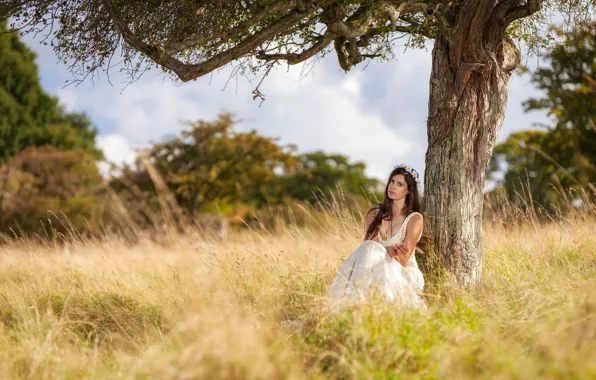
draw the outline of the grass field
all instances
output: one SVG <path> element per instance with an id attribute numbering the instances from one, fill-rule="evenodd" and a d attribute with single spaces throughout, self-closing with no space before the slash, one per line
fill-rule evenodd
<path id="1" fill-rule="evenodd" d="M 63 247 L 53 243 L 15 242 L 0 247 L 0 378 L 17 379 L 197 379 L 201 378 L 260 379 L 293 378 L 471 378 L 526 379 L 537 378 L 586 379 L 596 377 L 596 221 L 590 213 L 540 225 L 530 220 L 508 229 L 497 223 L 485 223 L 484 282 L 475 289 L 459 289 L 446 278 L 427 276 L 428 312 L 403 311 L 375 302 L 332 315 L 318 306 L 331 279 L 342 260 L 360 244 L 363 233 L 359 219 L 333 215 L 313 216 L 312 228 L 285 227 L 274 233 L 254 230 L 232 231 L 224 242 L 194 231 L 184 236 L 171 235 L 160 244 L 147 240 L 133 246 L 115 237 L 104 241 L 74 241 Z"/>

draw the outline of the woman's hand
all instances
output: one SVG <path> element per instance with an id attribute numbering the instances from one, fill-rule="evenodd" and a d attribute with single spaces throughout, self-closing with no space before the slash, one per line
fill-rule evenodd
<path id="1" fill-rule="evenodd" d="M 395 244 L 387 247 L 387 251 L 390 257 L 395 258 L 401 265 L 405 267 L 406 266 L 409 259 L 408 250 L 406 245 L 402 243 L 400 244 Z"/>
<path id="2" fill-rule="evenodd" d="M 397 245 L 393 244 L 395 245 L 387 246 L 386 249 L 387 251 L 389 256 L 392 258 L 393 258 L 397 257 L 398 253 L 397 249 Z"/>
<path id="3" fill-rule="evenodd" d="M 408 261 L 409 261 L 409 254 L 407 246 L 403 243 L 396 245 L 397 255 L 396 259 L 401 265 L 405 267 L 406 266 Z"/>

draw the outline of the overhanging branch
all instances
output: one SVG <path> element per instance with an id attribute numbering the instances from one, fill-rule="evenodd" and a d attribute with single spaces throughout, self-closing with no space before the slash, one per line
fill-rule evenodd
<path id="1" fill-rule="evenodd" d="M 519 5 L 522 0 L 501 0 L 494 9 L 489 20 L 488 26 L 485 31 L 485 39 L 491 48 L 495 48 L 500 44 L 507 29 L 514 21 L 527 17 L 539 11 L 546 0 L 527 0 L 523 5 Z"/>
<path id="2" fill-rule="evenodd" d="M 532 15 L 540 10 L 545 1 L 546 0 L 527 0 L 525 4 L 519 6 L 515 6 L 510 9 L 505 16 L 505 21 L 506 25 L 508 25 L 515 21 Z"/>
<path id="3" fill-rule="evenodd" d="M 202 36 L 186 39 L 180 42 L 167 42 L 164 45 L 164 49 L 167 54 L 175 54 L 198 45 L 200 45 L 216 39 L 225 39 L 237 35 L 243 30 L 247 30 L 252 26 L 256 25 L 264 20 L 272 14 L 284 13 L 294 9 L 301 2 L 297 0 L 288 0 L 283 2 L 275 4 L 259 12 L 250 18 L 250 19 L 240 23 L 235 27 L 229 30 L 221 31 L 206 36 Z"/>
<path id="4" fill-rule="evenodd" d="M 104 6 L 110 15 L 125 42 L 139 51 L 145 54 L 159 64 L 177 73 L 184 70 L 187 65 L 176 59 L 166 54 L 162 49 L 146 43 L 140 39 L 131 31 L 118 8 L 113 4 L 112 0 L 101 0 Z"/>
<path id="5" fill-rule="evenodd" d="M 112 0 L 101 0 L 110 14 L 116 26 L 122 35 L 125 42 L 146 55 L 158 64 L 173 71 L 181 80 L 186 81 L 192 80 L 207 74 L 231 62 L 248 54 L 255 49 L 261 44 L 281 33 L 312 13 L 318 8 L 314 5 L 299 12 L 294 10 L 270 26 L 252 35 L 233 47 L 220 53 L 205 61 L 198 64 L 185 64 L 167 54 L 161 47 L 157 47 L 146 43 L 133 34 L 128 26 L 118 8 L 113 4 Z"/>
<path id="6" fill-rule="evenodd" d="M 392 31 L 396 31 L 405 33 L 422 34 L 422 30 L 415 30 L 415 26 L 404 26 L 397 24 L 401 17 L 408 14 L 415 14 L 419 12 L 424 12 L 428 14 L 435 14 L 439 18 L 443 17 L 439 11 L 443 8 L 443 3 L 427 3 L 403 1 L 384 1 L 372 6 L 360 6 L 345 22 L 341 19 L 328 23 L 328 27 L 337 37 L 334 44 L 341 68 L 346 71 L 372 55 L 362 55 L 359 51 L 359 47 L 365 46 L 368 41 L 377 36 Z M 370 21 L 378 18 L 383 26 L 371 28 Z M 384 25 L 388 20 L 392 26 Z"/>
<path id="7" fill-rule="evenodd" d="M 341 67 L 346 70 L 373 55 L 363 55 L 359 50 L 368 41 L 378 35 L 395 31 L 405 33 L 421 34 L 430 37 L 419 25 L 401 25 L 401 17 L 423 12 L 440 16 L 441 2 L 384 1 L 363 4 L 355 11 L 348 15 L 348 8 L 338 2 L 328 1 L 306 1 L 290 0 L 277 2 L 267 9 L 258 12 L 248 20 L 238 23 L 235 27 L 223 31 L 219 30 L 208 35 L 195 36 L 177 41 L 168 41 L 163 46 L 146 42 L 132 32 L 119 7 L 111 0 L 101 0 L 126 44 L 142 53 L 159 65 L 173 72 L 184 82 L 200 77 L 243 57 L 254 55 L 258 59 L 268 61 L 284 60 L 292 65 L 305 61 L 321 52 L 334 41 Z M 317 20 L 328 25 L 325 34 L 316 39 L 310 47 L 306 46 L 301 52 L 272 54 L 257 50 L 262 44 L 285 35 L 288 31 L 303 28 L 307 19 L 306 26 Z M 223 50 L 204 60 L 195 64 L 186 63 L 177 58 L 177 54 L 187 49 L 198 48 L 211 42 Z M 284 15 L 277 20 L 255 32 L 246 34 L 245 38 L 231 47 L 224 49 L 225 44 L 216 41 L 240 37 L 243 30 L 258 28 L 272 14 Z M 377 20 L 381 25 L 375 29 L 372 23 Z M 322 10 L 321 15 L 317 15 L 318 10 Z"/>
<path id="8" fill-rule="evenodd" d="M 360 38 L 357 43 L 359 47 L 366 47 L 371 40 L 376 37 L 384 34 L 390 32 L 396 32 L 415 35 L 417 34 L 429 38 L 433 38 L 436 36 L 432 32 L 421 25 L 410 21 L 409 25 L 392 25 L 384 27 L 371 28 L 362 36 Z"/>
<path id="9" fill-rule="evenodd" d="M 314 56 L 326 48 L 332 42 L 335 37 L 333 34 L 327 31 L 323 36 L 318 39 L 318 41 L 309 48 L 299 53 L 275 54 L 267 54 L 263 52 L 258 53 L 255 57 L 258 59 L 263 60 L 271 61 L 276 60 L 285 60 L 290 65 L 294 65 L 305 61 Z"/>

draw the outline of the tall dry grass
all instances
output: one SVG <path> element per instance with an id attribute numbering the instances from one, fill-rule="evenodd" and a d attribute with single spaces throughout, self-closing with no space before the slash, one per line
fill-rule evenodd
<path id="1" fill-rule="evenodd" d="M 332 314 L 319 307 L 329 282 L 343 259 L 359 245 L 363 235 L 362 220 L 347 212 L 302 210 L 307 227 L 297 227 L 291 223 L 278 226 L 274 232 L 264 229 L 231 230 L 225 240 L 190 227 L 184 235 L 170 234 L 159 239 L 140 239 L 133 245 L 117 236 L 99 240 L 73 239 L 65 244 L 18 241 L 0 246 L 0 377 L 7 379 L 175 379 L 228 378 L 232 379 L 319 378 L 594 378 L 596 372 L 596 213 L 586 203 L 583 212 L 571 212 L 551 220 L 539 220 L 524 211 L 485 222 L 484 283 L 475 289 L 460 289 L 446 279 L 428 274 L 427 296 L 429 312 L 404 311 L 377 301 Z M 499 210 L 514 209 L 515 205 L 502 205 Z M 432 256 L 420 260 L 432 263 Z"/>

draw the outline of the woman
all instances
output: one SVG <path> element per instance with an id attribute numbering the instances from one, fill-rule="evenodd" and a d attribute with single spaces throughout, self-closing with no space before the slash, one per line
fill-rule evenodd
<path id="1" fill-rule="evenodd" d="M 397 165 L 391 173 L 385 189 L 383 202 L 372 208 L 366 215 L 365 240 L 358 249 L 349 256 L 340 268 L 329 289 L 328 295 L 333 298 L 343 300 L 363 300 L 376 291 L 384 298 L 392 302 L 397 302 L 404 306 L 425 308 L 424 302 L 420 296 L 424 286 L 424 280 L 416 262 L 414 251 L 422 234 L 423 218 L 420 212 L 420 204 L 417 186 L 419 179 L 417 171 L 407 165 Z"/>

